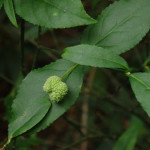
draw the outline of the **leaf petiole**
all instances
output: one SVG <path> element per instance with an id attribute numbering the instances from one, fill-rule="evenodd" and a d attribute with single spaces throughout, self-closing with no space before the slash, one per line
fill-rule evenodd
<path id="1" fill-rule="evenodd" d="M 61 80 L 63 80 L 69 76 L 69 74 L 80 64 L 76 64 L 74 65 L 65 72 L 65 73 L 61 78 Z"/>
<path id="2" fill-rule="evenodd" d="M 150 88 L 146 83 L 139 79 L 134 75 L 129 72 L 128 72 L 125 74 L 129 77 L 133 78 L 134 79 L 144 86 L 148 89 L 150 89 Z"/>

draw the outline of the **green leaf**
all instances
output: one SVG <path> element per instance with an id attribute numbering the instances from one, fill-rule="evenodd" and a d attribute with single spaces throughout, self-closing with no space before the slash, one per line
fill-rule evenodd
<path id="1" fill-rule="evenodd" d="M 50 100 L 47 98 L 45 98 L 35 99 L 33 94 L 32 96 L 32 90 L 27 93 L 28 95 L 25 94 L 28 89 L 29 85 L 30 86 L 28 82 L 26 85 L 25 81 L 24 81 L 22 85 L 18 95 L 17 94 L 17 98 L 14 101 L 12 108 L 13 112 L 13 120 L 10 122 L 8 131 L 8 135 L 9 139 L 13 137 L 15 137 L 25 132 L 34 126 L 45 116 L 49 109 L 51 105 Z M 28 80 L 27 77 L 25 80 Z M 30 99 L 30 103 L 29 100 L 29 99 Z M 34 92 L 34 89 L 33 90 Z M 27 99 L 28 97 L 28 100 Z"/>
<path id="2" fill-rule="evenodd" d="M 85 25 L 95 23 L 96 21 L 87 15 L 84 9 L 80 0 L 14 0 L 17 14 L 26 20 L 34 24 L 49 28 L 64 28 L 77 26 L 81 25 Z"/>
<path id="3" fill-rule="evenodd" d="M 0 10 L 4 2 L 4 0 L 0 0 Z"/>
<path id="4" fill-rule="evenodd" d="M 83 45 L 79 45 L 71 47 L 66 48 L 64 54 L 62 56 L 63 58 L 79 64 L 84 65 L 92 66 L 97 67 L 115 68 L 126 69 L 128 69 L 128 65 L 125 60 L 116 54 L 112 51 L 109 51 L 103 48 L 95 46 L 90 45 L 86 45 L 82 44 Z"/>
<path id="5" fill-rule="evenodd" d="M 4 8 L 7 15 L 9 19 L 14 26 L 18 27 L 16 19 L 13 5 L 13 1 L 11 0 L 5 0 L 4 3 Z"/>
<path id="6" fill-rule="evenodd" d="M 19 91 L 19 93 L 16 100 L 15 101 L 19 106 L 21 102 L 21 106 L 15 107 L 15 105 L 13 105 L 13 110 L 19 112 L 18 116 L 21 116 L 24 111 L 22 110 L 25 108 L 31 105 L 31 106 L 39 99 L 43 97 L 49 97 L 48 94 L 43 91 L 43 86 L 47 78 L 54 75 L 61 77 L 65 74 L 67 70 L 71 68 L 74 64 L 74 63 L 62 59 L 57 61 L 56 62 L 39 69 L 33 71 L 27 75 L 27 76 L 23 82 Z M 78 96 L 81 89 L 82 82 L 83 78 L 83 70 L 81 66 L 79 66 L 73 71 L 65 81 L 67 85 L 69 90 L 68 93 L 61 102 L 57 103 L 52 103 L 52 107 L 51 108 L 47 114 L 40 123 L 35 126 L 31 131 L 32 132 L 37 132 L 43 129 L 44 129 L 51 124 L 58 118 L 74 104 Z"/>
<path id="7" fill-rule="evenodd" d="M 115 145 L 114 149 L 112 150 L 133 150 L 136 143 L 136 142 L 139 132 L 143 127 L 143 125 L 142 121 L 137 118 L 133 117 L 135 118 L 132 118 L 132 122 L 130 126 L 122 135 L 118 140 Z"/>
<path id="8" fill-rule="evenodd" d="M 14 99 L 15 99 L 17 92 L 19 86 L 23 79 L 23 75 L 21 73 L 15 83 L 13 88 L 9 94 L 5 99 L 4 101 L 5 109 L 5 115 L 4 119 L 8 121 L 9 122 L 11 118 L 12 110 L 11 112 L 11 107 Z M 12 56 L 11 54 L 10 56 Z"/>
<path id="9" fill-rule="evenodd" d="M 78 66 L 69 76 L 65 81 L 65 82 L 67 85 L 69 90 L 68 93 L 60 103 L 52 103 L 52 107 L 44 119 L 32 129 L 31 129 L 30 133 L 34 133 L 44 129 L 51 124 L 58 118 L 62 115 L 74 104 L 78 97 L 80 92 L 83 80 L 84 72 L 84 70 L 82 66 Z M 44 81 L 50 76 L 55 75 L 62 77 L 66 72 L 68 70 L 74 66 L 75 64 L 69 61 L 64 60 L 62 59 L 63 60 L 58 60 L 57 62 L 52 64 L 48 67 L 50 70 L 49 72 L 45 73 L 45 75 L 41 76 L 44 78 Z M 41 81 L 41 86 L 43 86 L 44 82 L 42 82 Z M 42 73 L 44 74 L 44 72 Z"/>
<path id="10" fill-rule="evenodd" d="M 138 101 L 146 112 L 147 112 L 147 113 L 150 117 L 150 73 L 133 73 L 135 74 L 130 74 L 129 76 L 132 89 Z"/>
<path id="11" fill-rule="evenodd" d="M 121 0 L 118 2 L 116 2 L 104 10 L 100 16 L 98 16 L 98 23 L 95 24 L 88 27 L 83 34 L 82 43 L 86 43 L 106 48 L 115 52 L 118 54 L 120 54 L 129 50 L 139 43 L 149 30 L 150 28 L 150 0 Z"/>

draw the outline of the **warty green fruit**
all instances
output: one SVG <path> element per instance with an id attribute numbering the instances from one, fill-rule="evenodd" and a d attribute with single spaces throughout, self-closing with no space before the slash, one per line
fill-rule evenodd
<path id="1" fill-rule="evenodd" d="M 44 91 L 48 93 L 51 101 L 54 102 L 58 102 L 62 100 L 67 93 L 68 92 L 68 88 L 66 84 L 67 83 L 62 82 L 60 77 L 56 76 L 52 76 L 48 78 L 44 84 L 43 89 Z"/>

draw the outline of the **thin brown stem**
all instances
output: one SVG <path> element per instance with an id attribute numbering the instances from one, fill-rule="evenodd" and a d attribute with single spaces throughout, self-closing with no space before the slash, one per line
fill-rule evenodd
<path id="1" fill-rule="evenodd" d="M 107 99 L 107 101 L 118 107 L 122 110 L 130 114 L 134 115 L 138 117 L 149 127 L 150 125 L 150 120 L 148 116 L 147 117 L 144 113 L 137 111 L 139 110 L 134 108 L 137 106 L 138 106 L 138 105 L 131 107 L 127 107 L 125 106 L 121 103 L 117 101 L 113 95 L 108 95 L 107 93 L 108 96 L 104 99 Z M 96 96 L 101 98 L 101 96 L 99 96 L 98 92 L 92 91 L 95 96 L 96 94 Z"/>
<path id="2" fill-rule="evenodd" d="M 62 54 L 57 51 L 53 49 L 45 47 L 46 46 L 38 45 L 38 44 L 35 40 L 31 39 L 28 39 L 28 43 L 29 42 L 34 45 L 37 49 L 43 52 L 51 58 L 51 59 L 55 60 L 59 59 L 53 54 L 55 54 L 59 56 Z"/>
<path id="3" fill-rule="evenodd" d="M 84 95 L 82 106 L 82 110 L 81 121 L 82 126 L 87 126 L 88 118 L 88 108 L 89 110 L 88 105 L 88 101 L 90 96 L 90 92 L 93 84 L 94 77 L 96 72 L 96 68 L 93 68 L 89 74 L 88 76 L 87 83 L 87 90 L 85 90 Z M 82 142 L 81 149 L 83 150 L 87 150 L 88 144 L 89 143 L 85 142 L 83 144 Z M 81 131 L 84 133 L 82 134 L 87 134 L 87 129 L 85 128 L 81 128 Z"/>

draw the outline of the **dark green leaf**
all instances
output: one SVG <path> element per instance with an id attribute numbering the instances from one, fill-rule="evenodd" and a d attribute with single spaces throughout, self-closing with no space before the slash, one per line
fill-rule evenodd
<path id="1" fill-rule="evenodd" d="M 5 98 L 4 102 L 5 108 L 5 115 L 4 119 L 8 121 L 10 121 L 12 112 L 11 109 L 12 104 L 14 99 L 15 99 L 17 92 L 19 86 L 23 79 L 23 75 L 21 74 L 20 74 L 16 82 L 15 83 L 15 84 L 12 90 L 9 95 Z"/>
<path id="2" fill-rule="evenodd" d="M 50 101 L 48 98 L 44 98 L 36 99 L 32 93 L 32 91 L 33 90 L 34 92 L 34 88 L 30 92 L 29 90 L 30 84 L 34 84 L 32 83 L 27 83 L 24 81 L 20 89 L 19 93 L 13 103 L 12 109 L 13 113 L 13 118 L 9 124 L 8 135 L 9 138 L 15 137 L 25 132 L 34 126 L 45 116 L 49 109 L 51 105 Z M 26 95 L 26 91 L 28 91 L 28 95 Z M 24 79 L 27 81 L 28 79 L 29 78 Z M 30 102 L 29 100 L 30 98 Z"/>
<path id="3" fill-rule="evenodd" d="M 7 15 L 10 20 L 14 26 L 18 27 L 16 19 L 13 5 L 13 1 L 11 0 L 5 0 L 4 3 L 4 8 Z"/>
<path id="4" fill-rule="evenodd" d="M 31 106 L 40 98 L 45 97 L 49 97 L 48 94 L 43 91 L 43 86 L 47 78 L 54 75 L 61 77 L 65 74 L 64 73 L 74 65 L 72 62 L 64 60 L 59 60 L 56 62 L 39 69 L 35 70 L 28 74 L 28 75 L 23 82 L 21 87 L 19 91 L 19 95 L 18 95 L 15 103 L 19 103 L 17 104 L 22 106 L 16 108 L 14 104 L 13 106 L 13 110 L 19 112 L 18 116 L 20 116 L 24 113 L 23 108 L 25 108 L 31 105 Z M 52 103 L 52 107 L 51 108 L 47 114 L 41 122 L 33 128 L 32 132 L 37 132 L 43 129 L 44 129 L 52 123 L 58 118 L 74 104 L 78 96 L 81 89 L 82 82 L 83 78 L 83 70 L 81 66 L 79 66 L 73 71 L 65 81 L 66 82 L 69 89 L 68 93 L 61 102 L 57 103 Z"/>
<path id="5" fill-rule="evenodd" d="M 136 142 L 138 135 L 139 131 L 142 129 L 143 125 L 142 121 L 137 118 L 133 118 L 132 123 L 128 129 L 123 134 L 118 140 L 115 145 L 114 149 L 112 150 L 133 150 L 136 143 Z"/>
<path id="6" fill-rule="evenodd" d="M 150 73 L 135 73 L 130 75 L 129 74 L 130 80 L 130 81 L 132 89 L 134 92 L 137 99 L 143 108 L 147 113 L 150 117 Z"/>
<path id="7" fill-rule="evenodd" d="M 77 99 L 78 96 L 81 89 L 83 78 L 84 72 L 83 67 L 79 66 L 69 75 L 69 76 L 65 81 L 68 87 L 69 91 L 68 93 L 60 103 L 52 103 L 52 107 L 44 119 L 36 126 L 32 129 L 31 130 L 32 133 L 37 132 L 43 129 L 44 129 L 51 124 L 58 118 L 62 115 L 74 104 Z M 49 76 L 56 75 L 62 77 L 65 72 L 73 66 L 75 65 L 69 61 L 64 60 L 62 59 L 63 60 L 58 60 L 57 62 L 52 64 L 49 66 L 47 66 L 47 69 L 49 69 L 49 71 L 47 70 L 46 72 L 46 67 L 43 71 L 41 76 L 43 77 L 43 80 L 40 81 L 40 86 L 43 86 L 44 82 Z"/>
<path id="8" fill-rule="evenodd" d="M 118 2 L 116 2 L 105 9 L 102 13 L 98 18 L 98 23 L 95 24 L 88 27 L 85 31 L 82 39 L 82 43 L 86 43 L 106 48 L 115 52 L 118 54 L 120 54 L 129 50 L 139 43 L 149 30 L 150 28 L 150 0 L 121 0 Z"/>
<path id="9" fill-rule="evenodd" d="M 116 54 L 112 51 L 109 51 L 103 48 L 95 46 L 89 45 L 77 45 L 79 46 L 75 46 L 66 48 L 64 54 L 62 56 L 63 58 L 79 64 L 84 65 L 92 66 L 97 67 L 115 68 L 126 69 L 128 69 L 128 65 L 125 60 Z"/>
<path id="10" fill-rule="evenodd" d="M 64 28 L 77 26 L 81 25 L 85 25 L 95 23 L 96 21 L 87 15 L 84 9 L 80 0 L 14 0 L 15 4 L 16 11 L 18 15 L 19 15 L 27 21 L 28 21 L 34 24 L 42 26 L 48 28 Z"/>

